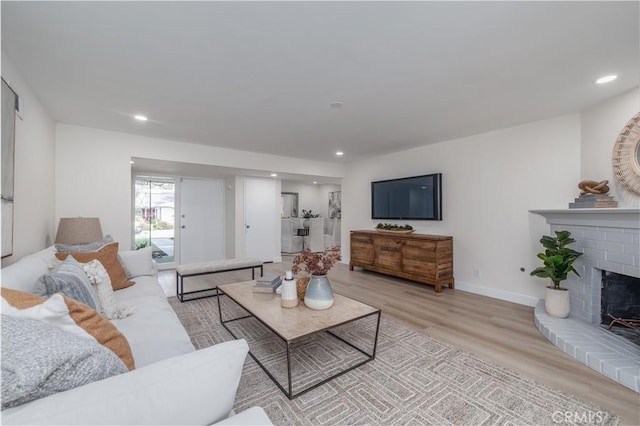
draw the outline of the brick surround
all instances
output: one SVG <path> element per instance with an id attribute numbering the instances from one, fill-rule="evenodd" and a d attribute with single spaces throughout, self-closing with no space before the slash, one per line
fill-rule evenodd
<path id="1" fill-rule="evenodd" d="M 636 221 L 635 228 L 623 227 L 551 224 L 551 232 L 569 230 L 576 241 L 572 248 L 584 253 L 574 264 L 580 276 L 571 275 L 564 284 L 570 289 L 571 316 L 597 325 L 601 322 L 601 304 L 600 293 L 603 270 L 640 278 L 640 221 Z"/>
<path id="2" fill-rule="evenodd" d="M 576 241 L 573 248 L 584 253 L 574 264 L 581 277 L 571 276 L 562 284 L 570 290 L 570 317 L 566 320 L 560 320 L 546 316 L 543 302 L 539 303 L 535 311 L 535 321 L 538 328 L 551 342 L 568 354 L 594 369 L 628 387 L 640 392 L 640 348 L 600 327 L 601 317 L 600 295 L 603 270 L 640 278 L 640 209 L 615 208 L 617 209 L 595 209 L 537 210 L 531 212 L 544 216 L 551 227 L 551 232 L 568 229 Z"/>

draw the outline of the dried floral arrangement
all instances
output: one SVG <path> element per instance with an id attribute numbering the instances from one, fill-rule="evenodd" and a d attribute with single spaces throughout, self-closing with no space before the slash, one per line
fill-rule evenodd
<path id="1" fill-rule="evenodd" d="M 313 215 L 312 210 L 308 210 L 302 209 L 302 213 L 301 218 L 309 219 L 310 218 L 316 218 L 320 217 L 320 214 L 314 214 Z"/>
<path id="2" fill-rule="evenodd" d="M 325 252 L 311 252 L 308 248 L 294 258 L 292 269 L 293 274 L 297 274 L 307 272 L 313 275 L 326 275 L 336 262 L 337 263 L 341 258 L 340 249 L 334 245 L 331 249 Z"/>

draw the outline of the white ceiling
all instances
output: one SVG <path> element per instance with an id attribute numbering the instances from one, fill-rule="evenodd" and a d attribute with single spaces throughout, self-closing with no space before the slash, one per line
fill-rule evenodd
<path id="1" fill-rule="evenodd" d="M 134 2 L 2 2 L 2 48 L 56 121 L 179 141 L 325 161 L 350 162 L 390 152 L 578 111 L 639 85 L 639 2 Z M 594 85 L 595 78 L 611 73 L 619 74 L 619 79 L 607 85 Z M 151 120 L 143 124 L 130 119 L 133 114 L 147 114 Z M 341 109 L 328 106 L 334 100 L 345 104 Z M 343 158 L 334 157 L 336 149 L 346 152 Z"/>

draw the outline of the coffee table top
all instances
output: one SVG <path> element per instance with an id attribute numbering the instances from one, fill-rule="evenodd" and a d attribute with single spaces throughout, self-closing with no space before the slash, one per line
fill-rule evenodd
<path id="1" fill-rule="evenodd" d="M 254 293 L 252 288 L 256 281 L 247 281 L 217 286 L 219 289 L 250 313 L 261 321 L 282 338 L 289 341 L 370 315 L 379 311 L 378 309 L 334 292 L 334 304 L 331 308 L 324 310 L 313 310 L 306 307 L 301 300 L 296 308 L 282 308 L 280 295 L 265 293 Z"/>

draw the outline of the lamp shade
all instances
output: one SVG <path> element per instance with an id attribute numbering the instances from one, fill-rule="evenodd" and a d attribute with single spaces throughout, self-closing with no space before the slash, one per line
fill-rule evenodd
<path id="1" fill-rule="evenodd" d="M 62 218 L 60 219 L 56 236 L 55 243 L 60 244 L 85 244 L 98 241 L 103 238 L 103 235 L 99 218 L 88 218 L 79 217 L 75 218 Z"/>

